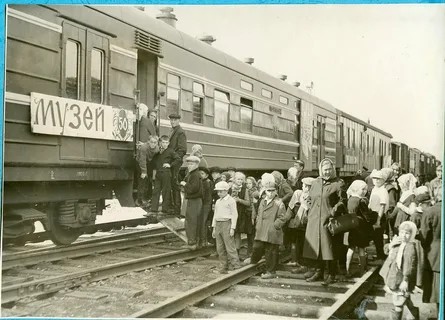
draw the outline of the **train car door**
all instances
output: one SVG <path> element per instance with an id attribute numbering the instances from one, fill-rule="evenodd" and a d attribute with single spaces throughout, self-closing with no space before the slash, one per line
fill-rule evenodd
<path id="1" fill-rule="evenodd" d="M 325 156 L 325 119 L 322 115 L 317 115 L 315 120 L 314 121 L 314 128 L 313 153 L 313 157 L 312 161 L 314 165 L 315 168 L 317 168 L 318 164 Z"/>
<path id="2" fill-rule="evenodd" d="M 344 148 L 344 124 L 340 122 L 340 118 L 337 118 L 337 127 L 336 148 L 336 167 L 339 168 L 343 168 L 344 166 L 344 153 L 345 155 Z"/>

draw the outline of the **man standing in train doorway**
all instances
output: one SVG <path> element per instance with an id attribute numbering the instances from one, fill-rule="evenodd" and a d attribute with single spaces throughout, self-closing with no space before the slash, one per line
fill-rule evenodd
<path id="1" fill-rule="evenodd" d="M 171 173 L 172 179 L 171 183 L 172 193 L 172 206 L 173 214 L 179 217 L 181 210 L 181 197 L 179 179 L 179 171 L 182 164 L 182 160 L 185 155 L 187 151 L 187 140 L 186 135 L 183 129 L 181 128 L 180 123 L 181 115 L 174 113 L 169 115 L 170 122 L 172 129 L 170 136 L 170 142 L 169 147 L 178 155 L 181 160 L 178 165 L 171 167 Z"/>

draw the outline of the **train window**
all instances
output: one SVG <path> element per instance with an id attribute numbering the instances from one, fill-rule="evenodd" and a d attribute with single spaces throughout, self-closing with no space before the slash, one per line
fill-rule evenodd
<path id="1" fill-rule="evenodd" d="M 241 131 L 246 132 L 252 132 L 252 123 L 253 105 L 253 101 L 248 99 L 242 98 L 241 96 L 240 103 L 240 109 L 241 127 Z"/>
<path id="2" fill-rule="evenodd" d="M 269 114 L 257 111 L 254 111 L 253 122 L 254 125 L 258 127 L 270 129 L 273 129 L 274 127 L 273 120 L 273 116 Z"/>
<path id="3" fill-rule="evenodd" d="M 67 40 L 66 47 L 65 73 L 66 89 L 66 97 L 73 99 L 80 99 L 80 79 L 79 75 L 80 63 L 80 45 L 78 42 L 71 40 Z"/>
<path id="4" fill-rule="evenodd" d="M 363 150 L 363 145 L 364 135 L 362 131 L 360 134 L 360 145 L 359 147 L 362 152 Z"/>
<path id="5" fill-rule="evenodd" d="M 295 139 L 296 141 L 300 141 L 300 124 L 299 120 L 298 115 L 295 115 L 294 118 L 295 124 L 294 129 L 294 133 Z"/>
<path id="6" fill-rule="evenodd" d="M 102 104 L 104 101 L 104 52 L 95 48 L 91 52 L 91 101 L 97 103 Z"/>
<path id="7" fill-rule="evenodd" d="M 352 148 L 354 148 L 355 150 L 356 146 L 356 133 L 355 129 L 352 129 Z"/>
<path id="8" fill-rule="evenodd" d="M 204 85 L 199 83 L 193 82 L 193 121 L 196 123 L 203 123 L 203 119 L 204 99 Z"/>
<path id="9" fill-rule="evenodd" d="M 296 100 L 298 101 L 294 101 L 294 108 L 299 111 L 300 111 L 301 107 L 301 100 Z"/>
<path id="10" fill-rule="evenodd" d="M 318 145 L 318 123 L 317 121 L 313 121 L 313 145 Z"/>
<path id="11" fill-rule="evenodd" d="M 367 153 L 371 152 L 370 151 L 370 140 L 369 135 L 367 135 L 367 139 L 366 148 Z"/>
<path id="12" fill-rule="evenodd" d="M 241 80 L 240 84 L 241 88 L 246 90 L 249 91 L 253 91 L 253 84 L 245 81 L 243 80 Z"/>
<path id="13" fill-rule="evenodd" d="M 351 130 L 348 126 L 347 131 L 347 144 L 346 144 L 349 149 L 351 146 Z"/>
<path id="14" fill-rule="evenodd" d="M 374 155 L 375 151 L 375 137 L 373 137 L 372 148 L 372 152 Z"/>
<path id="15" fill-rule="evenodd" d="M 262 96 L 267 98 L 272 99 L 272 92 L 268 90 L 264 89 L 262 89 L 261 94 Z"/>
<path id="16" fill-rule="evenodd" d="M 293 133 L 295 129 L 295 124 L 293 121 L 279 117 L 278 118 L 278 127 L 280 130 L 281 131 L 291 133 Z"/>
<path id="17" fill-rule="evenodd" d="M 289 99 L 285 97 L 281 96 L 279 98 L 279 102 L 283 104 L 288 105 Z"/>
<path id="18" fill-rule="evenodd" d="M 229 98 L 229 94 L 215 89 L 214 94 L 214 126 L 218 128 L 228 129 L 229 128 L 229 124 L 228 119 L 230 99 Z"/>
<path id="19" fill-rule="evenodd" d="M 179 113 L 180 89 L 180 77 L 172 74 L 168 74 L 167 77 L 167 90 L 166 99 L 167 115 L 171 114 L 172 113 Z"/>

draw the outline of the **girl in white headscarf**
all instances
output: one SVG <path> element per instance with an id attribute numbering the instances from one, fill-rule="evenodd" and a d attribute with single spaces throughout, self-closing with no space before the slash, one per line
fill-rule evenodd
<path id="1" fill-rule="evenodd" d="M 415 194 L 414 191 L 416 189 L 416 185 L 417 179 L 410 173 L 400 176 L 398 179 L 401 191 L 401 195 L 396 207 L 392 215 L 396 217 L 394 227 L 396 231 L 399 226 L 405 221 L 410 220 L 410 216 L 416 212 Z"/>
<path id="2" fill-rule="evenodd" d="M 391 313 L 391 320 L 401 320 L 404 306 L 406 305 L 411 315 L 410 319 L 419 320 L 419 309 L 413 305 L 410 296 L 416 284 L 418 255 L 415 243 L 415 236 L 417 232 L 417 227 L 412 221 L 405 221 L 399 227 L 399 235 L 394 237 L 392 241 L 389 245 L 390 249 L 389 256 L 380 270 L 380 274 L 383 278 L 385 283 L 385 290 L 393 296 L 393 303 L 394 307 Z"/>
<path id="3" fill-rule="evenodd" d="M 348 212 L 356 214 L 359 220 L 359 226 L 355 229 L 349 231 L 348 238 L 348 247 L 349 247 L 346 258 L 346 266 L 347 276 L 351 277 L 350 269 L 350 265 L 354 252 L 358 250 L 360 265 L 360 272 L 362 276 L 366 270 L 366 254 L 365 249 L 369 244 L 373 230 L 372 226 L 373 225 L 367 222 L 368 210 L 368 203 L 366 196 L 368 188 L 367 183 L 361 180 L 355 180 L 350 186 L 347 191 L 348 199 Z"/>

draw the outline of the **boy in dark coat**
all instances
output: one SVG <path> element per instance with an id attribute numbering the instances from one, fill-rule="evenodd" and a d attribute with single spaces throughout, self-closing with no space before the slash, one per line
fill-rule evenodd
<path id="1" fill-rule="evenodd" d="M 148 205 L 148 202 L 146 198 L 148 194 L 151 194 L 151 190 L 146 191 L 151 188 L 151 182 L 153 174 L 152 167 L 152 163 L 155 156 L 159 151 L 158 140 L 158 136 L 150 136 L 147 141 L 138 145 L 137 150 L 137 154 L 136 159 L 139 165 L 140 173 L 138 180 L 138 194 L 136 202 L 136 206 L 142 206 L 144 207 Z"/>
<path id="2" fill-rule="evenodd" d="M 213 199 L 212 198 L 213 184 L 209 177 L 209 170 L 205 167 L 199 167 L 199 171 L 202 181 L 203 198 L 202 207 L 202 220 L 198 220 L 198 228 L 199 232 L 198 243 L 198 248 L 203 246 L 207 246 L 208 240 L 207 242 L 208 219 L 210 212 L 212 208 Z"/>
<path id="3" fill-rule="evenodd" d="M 202 200 L 203 194 L 201 177 L 198 170 L 200 159 L 195 156 L 188 156 L 186 160 L 188 171 L 184 181 L 179 182 L 184 188 L 184 195 L 187 200 L 185 215 L 185 227 L 188 240 L 188 248 L 194 251 L 197 247 L 197 243 L 199 236 L 199 221 L 203 220 L 202 213 Z"/>
<path id="4" fill-rule="evenodd" d="M 286 210 L 284 205 L 280 198 L 278 198 L 274 182 L 263 184 L 266 194 L 265 199 L 261 200 L 258 210 L 258 214 L 256 218 L 256 231 L 252 254 L 250 259 L 246 259 L 245 263 L 257 263 L 265 254 L 266 266 L 266 272 L 261 275 L 261 278 L 265 279 L 274 278 L 275 276 L 279 258 L 279 247 L 283 242 L 283 235 L 282 228 L 286 221 Z"/>
<path id="5" fill-rule="evenodd" d="M 182 161 L 175 152 L 169 146 L 169 140 L 168 136 L 164 135 L 160 139 L 160 151 L 153 159 L 154 167 L 156 171 L 155 183 L 152 198 L 150 214 L 157 214 L 159 207 L 159 198 L 161 194 L 163 199 L 162 210 L 165 213 L 171 213 L 171 167 L 176 165 Z"/>

